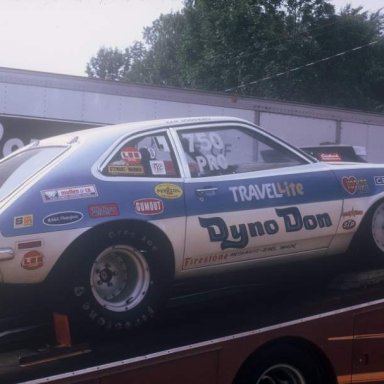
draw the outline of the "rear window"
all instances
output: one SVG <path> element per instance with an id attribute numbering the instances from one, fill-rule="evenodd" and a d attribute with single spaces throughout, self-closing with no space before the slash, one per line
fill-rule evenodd
<path id="1" fill-rule="evenodd" d="M 0 200 L 4 199 L 9 194 L 37 172 L 48 164 L 59 155 L 65 151 L 66 147 L 37 147 L 22 151 L 14 155 L 12 155 L 0 162 Z"/>

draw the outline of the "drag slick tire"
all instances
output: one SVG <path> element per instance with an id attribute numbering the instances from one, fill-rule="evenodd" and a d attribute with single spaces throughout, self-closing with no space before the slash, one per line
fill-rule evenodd
<path id="1" fill-rule="evenodd" d="M 160 240 L 157 236 L 135 229 L 125 228 L 123 225 L 97 231 L 85 236 L 74 247 L 67 272 L 65 287 L 70 303 L 70 311 L 76 318 L 80 318 L 103 328 L 113 330 L 127 329 L 140 326 L 148 322 L 165 302 L 170 288 L 173 272 L 169 251 L 161 249 Z"/>

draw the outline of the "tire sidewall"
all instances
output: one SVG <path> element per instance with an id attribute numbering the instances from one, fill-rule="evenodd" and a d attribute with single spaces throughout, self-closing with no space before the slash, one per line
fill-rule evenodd
<path id="1" fill-rule="evenodd" d="M 72 307 L 72 313 L 78 317 L 102 328 L 116 330 L 142 326 L 149 321 L 160 308 L 164 302 L 170 285 L 170 265 L 161 254 L 159 241 L 155 237 L 140 231 L 136 231 L 130 228 L 125 228 L 122 224 L 110 228 L 96 231 L 77 244 L 76 249 L 73 253 L 70 281 L 67 288 Z M 116 312 L 105 308 L 97 301 L 93 294 L 90 282 L 90 271 L 97 256 L 107 248 L 115 245 L 128 245 L 140 252 L 148 264 L 150 276 L 150 282 L 144 298 L 135 306 L 127 311 Z"/>

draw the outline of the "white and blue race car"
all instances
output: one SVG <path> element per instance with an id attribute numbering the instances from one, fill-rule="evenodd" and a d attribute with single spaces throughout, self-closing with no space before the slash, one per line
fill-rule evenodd
<path id="1" fill-rule="evenodd" d="M 0 161 L 0 281 L 4 284 L 48 284 L 49 290 L 100 327 L 118 329 L 136 326 L 150 319 L 163 303 L 173 282 L 177 280 L 245 269 L 262 262 L 281 261 L 342 253 L 348 249 L 353 239 L 363 241 L 370 254 L 384 257 L 384 166 L 360 163 L 322 163 L 244 120 L 224 117 L 203 117 L 133 123 L 90 129 L 46 139 L 27 146 Z"/>

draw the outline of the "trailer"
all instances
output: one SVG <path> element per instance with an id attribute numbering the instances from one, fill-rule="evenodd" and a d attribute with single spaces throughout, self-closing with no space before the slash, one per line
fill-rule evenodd
<path id="1" fill-rule="evenodd" d="M 248 383 L 267 384 L 311 384 L 384 383 L 384 299 L 382 294 L 384 283 L 384 269 L 372 269 L 339 275 L 326 284 L 307 281 L 292 287 L 295 280 L 285 281 L 274 290 L 267 286 L 268 293 L 260 292 L 265 285 L 214 296 L 207 299 L 180 298 L 167 308 L 165 317 L 149 328 L 125 335 L 96 337 L 97 341 L 80 342 L 82 337 L 71 335 L 68 317 L 61 315 L 55 315 L 57 345 L 47 350 L 33 353 L 25 347 L 14 352 L 13 362 L 9 350 L 6 358 L 0 352 L 0 379 L 3 384 L 35 384 L 50 383 L 59 384 L 188 383 L 244 384 Z"/>
<path id="2" fill-rule="evenodd" d="M 381 142 L 384 137 L 384 115 L 379 113 L 369 113 L 361 111 L 243 96 L 197 90 L 135 84 L 120 82 L 0 67 L 0 158 L 35 139 L 39 139 L 79 129 L 103 125 L 154 119 L 208 116 L 232 116 L 250 121 L 298 147 L 309 146 L 316 146 L 322 143 L 344 144 L 364 147 L 367 152 L 367 161 L 378 163 L 384 162 Z"/>
<path id="3" fill-rule="evenodd" d="M 296 284 L 296 280 L 280 284 L 277 292 L 259 284 L 251 289 L 242 287 L 236 293 L 220 294 L 210 300 L 213 291 L 203 292 L 201 301 L 189 296 L 175 296 L 163 317 L 152 326 L 116 336 L 74 331 L 72 321 L 64 314 L 49 314 L 34 318 L 25 313 L 23 319 L 14 322 L 14 317 L 0 317 L 0 384 L 65 384 L 175 383 L 258 384 L 311 384 L 384 383 L 384 273 L 381 268 L 344 275 L 334 286 Z M 382 161 L 383 115 L 315 106 L 160 87 L 143 86 L 2 68 L 0 74 L 0 158 L 31 141 L 60 133 L 112 123 L 173 116 L 231 115 L 249 119 L 277 135 L 301 146 L 326 142 L 362 145 L 368 150 L 368 161 Z M 23 297 L 22 302 L 38 307 L 30 298 Z"/>

